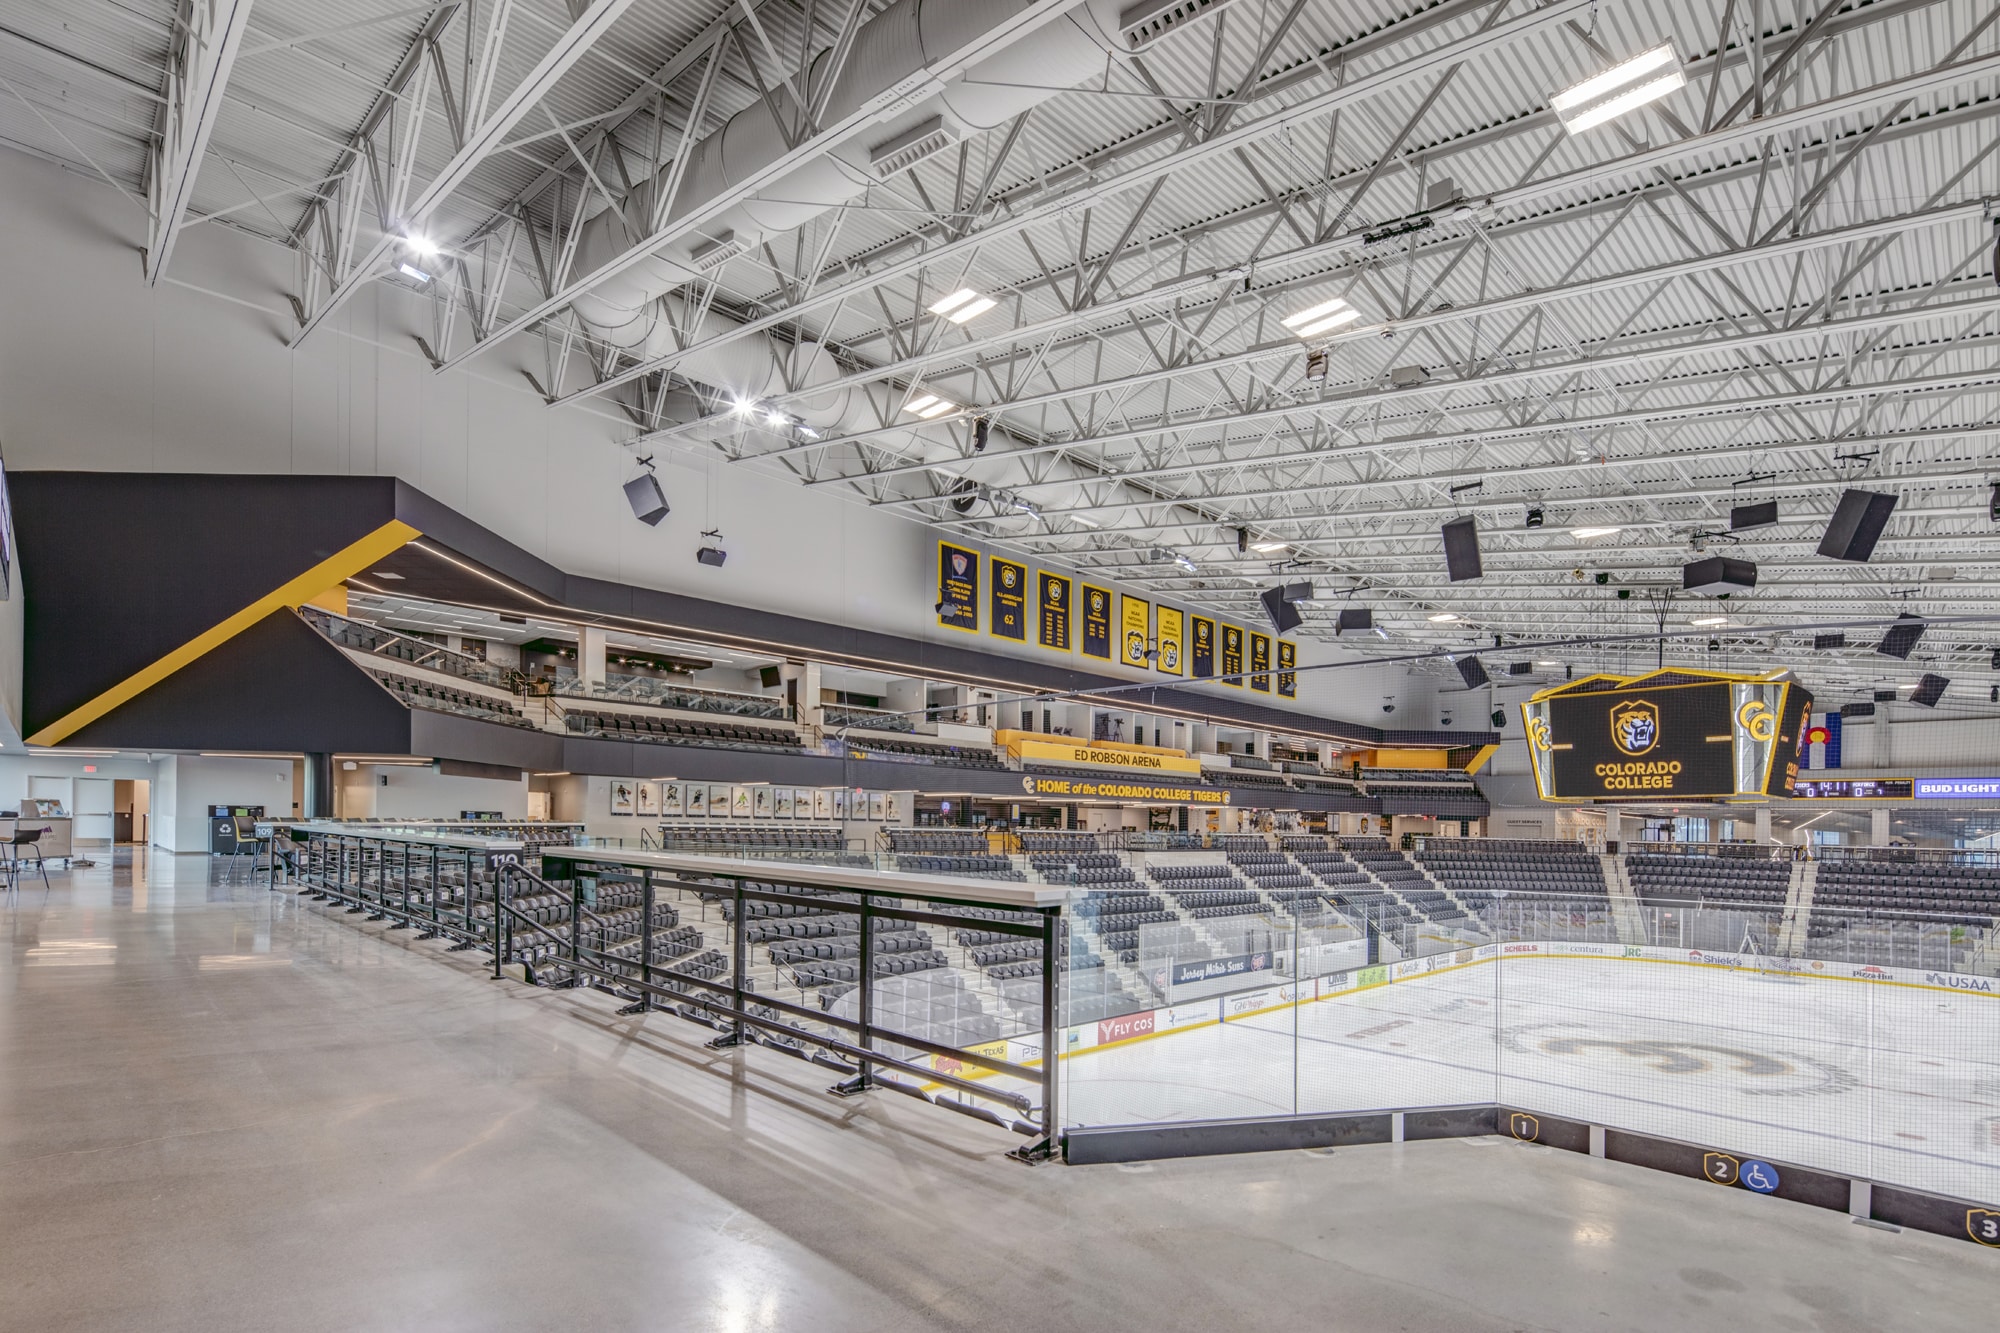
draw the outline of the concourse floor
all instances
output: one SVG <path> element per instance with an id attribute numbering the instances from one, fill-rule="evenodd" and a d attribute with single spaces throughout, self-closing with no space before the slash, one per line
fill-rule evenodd
<path id="1" fill-rule="evenodd" d="M 1789 1330 L 1984 1327 L 2000 1282 L 2000 1255 L 1963 1242 L 1855 1226 L 1842 1216 L 1496 1138 L 1102 1168 L 1021 1167 L 1004 1159 L 1011 1137 L 888 1092 L 844 1102 L 823 1092 L 831 1076 L 769 1052 L 708 1052 L 701 1031 L 669 1017 L 619 1018 L 609 997 L 493 982 L 468 955 L 225 875 L 207 859 L 124 850 L 0 904 L 0 1330 L 967 1330 L 1414 1330 L 1767 1328 Z"/>

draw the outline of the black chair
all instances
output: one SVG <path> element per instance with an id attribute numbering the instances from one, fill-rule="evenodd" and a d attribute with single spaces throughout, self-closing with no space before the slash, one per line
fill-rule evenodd
<path id="1" fill-rule="evenodd" d="M 44 880 L 45 891 L 52 887 L 48 878 L 44 859 L 39 849 L 39 838 L 51 830 L 48 826 L 32 829 L 20 829 L 17 823 L 16 830 L 6 844 L 5 867 L 9 892 L 17 890 L 24 864 L 31 863 Z"/>

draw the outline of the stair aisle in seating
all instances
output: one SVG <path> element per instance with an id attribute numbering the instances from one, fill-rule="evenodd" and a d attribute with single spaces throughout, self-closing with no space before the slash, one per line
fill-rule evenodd
<path id="1" fill-rule="evenodd" d="M 1812 904 L 1817 878 L 1818 862 L 1802 859 L 1794 862 L 1779 935 L 1779 952 L 1783 957 L 1793 958 L 1803 956 L 1809 938 Z"/>
<path id="2" fill-rule="evenodd" d="M 1648 943 L 1644 915 L 1625 870 L 1624 857 L 1605 853 L 1599 857 L 1612 910 L 1613 924 L 1621 943 L 1630 946 L 1640 946 Z"/>

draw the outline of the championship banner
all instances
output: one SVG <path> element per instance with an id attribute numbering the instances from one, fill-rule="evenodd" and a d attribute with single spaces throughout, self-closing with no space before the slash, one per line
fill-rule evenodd
<path id="1" fill-rule="evenodd" d="M 1239 627 L 1224 625 L 1221 630 L 1222 640 L 1222 662 L 1221 673 L 1224 678 L 1223 683 L 1232 687 L 1241 688 L 1243 684 L 1243 630 Z"/>
<path id="2" fill-rule="evenodd" d="M 1111 595 L 1108 590 L 1084 584 L 1082 588 L 1083 604 L 1081 642 L 1082 653 L 1086 656 L 1109 660 L 1112 656 L 1111 637 Z"/>
<path id="3" fill-rule="evenodd" d="M 991 559 L 992 579 L 989 631 L 993 636 L 1025 643 L 1026 637 L 1026 611 L 1027 570 L 1024 565 L 995 557 Z"/>
<path id="4" fill-rule="evenodd" d="M 1043 648 L 1066 653 L 1071 649 L 1071 608 L 1073 583 L 1068 577 L 1041 570 L 1038 574 L 1038 644 Z"/>
<path id="5" fill-rule="evenodd" d="M 1250 680 L 1250 689 L 1268 693 L 1271 691 L 1271 680 L 1268 672 L 1271 665 L 1271 640 L 1269 636 L 1253 632 L 1250 636 L 1250 670 L 1254 673 Z"/>
<path id="6" fill-rule="evenodd" d="M 1192 642 L 1190 650 L 1192 674 L 1195 678 L 1211 678 L 1215 675 L 1216 653 L 1215 622 L 1211 619 L 1194 615 L 1191 619 L 1192 629 Z"/>
<path id="7" fill-rule="evenodd" d="M 1121 599 L 1121 660 L 1125 665 L 1143 669 L 1147 664 L 1147 642 L 1149 638 L 1151 603 L 1145 599 L 1124 595 Z"/>
<path id="8" fill-rule="evenodd" d="M 976 552 L 942 541 L 939 545 L 937 592 L 937 618 L 940 626 L 976 634 L 979 574 L 979 558 Z"/>
<path id="9" fill-rule="evenodd" d="M 1279 670 L 1277 681 L 1277 692 L 1280 697 L 1297 698 L 1297 678 L 1293 669 L 1296 665 L 1297 654 L 1295 642 L 1280 640 L 1277 645 L 1277 663 Z"/>
<path id="10" fill-rule="evenodd" d="M 1158 671 L 1177 677 L 1183 675 L 1183 636 L 1184 614 L 1181 610 L 1160 606 L 1157 613 L 1158 627 L 1158 657 L 1155 664 Z"/>

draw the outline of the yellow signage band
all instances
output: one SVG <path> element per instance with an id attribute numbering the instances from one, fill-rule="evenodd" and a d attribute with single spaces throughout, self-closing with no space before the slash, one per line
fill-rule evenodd
<path id="1" fill-rule="evenodd" d="M 281 608 L 294 609 L 373 565 L 422 534 L 399 519 L 390 521 L 199 635 L 27 738 L 32 745 L 54 745 L 109 713 Z"/>

